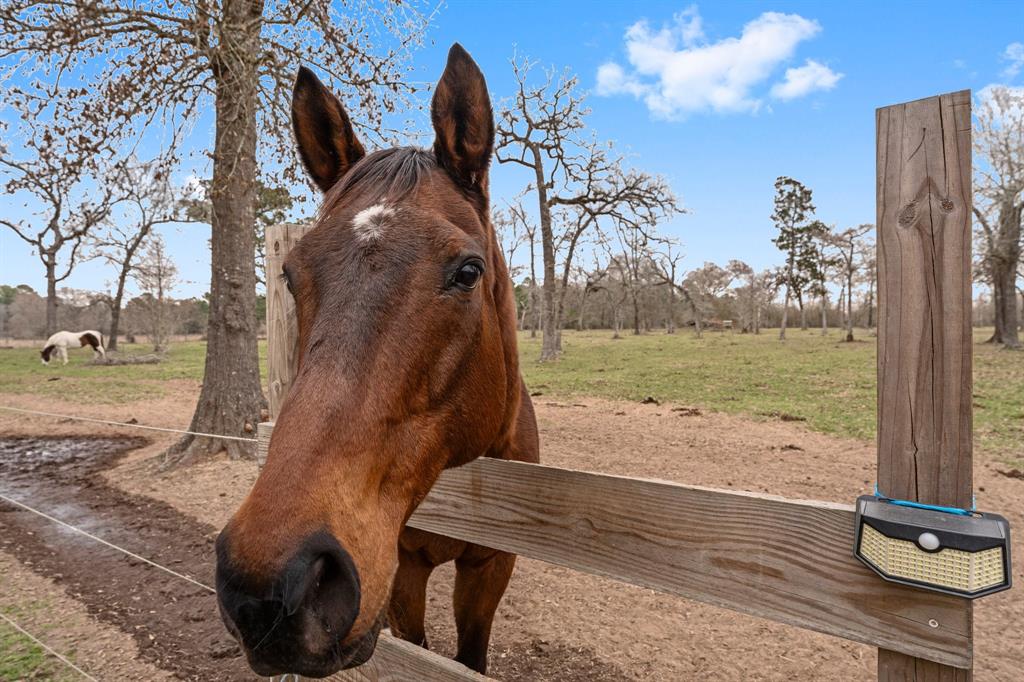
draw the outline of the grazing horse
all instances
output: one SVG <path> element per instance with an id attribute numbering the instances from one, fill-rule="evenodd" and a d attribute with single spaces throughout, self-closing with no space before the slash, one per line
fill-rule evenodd
<path id="1" fill-rule="evenodd" d="M 61 357 L 63 366 L 68 363 L 68 357 L 67 350 L 69 346 L 80 347 L 91 346 L 94 352 L 94 357 L 105 357 L 105 353 L 102 334 L 94 329 L 80 332 L 59 331 L 49 337 L 44 347 L 40 352 L 43 364 L 48 365 L 54 352 Z"/>
<path id="2" fill-rule="evenodd" d="M 457 661 L 484 673 L 493 616 L 513 570 L 515 555 L 404 527 L 443 470 L 483 456 L 537 463 L 539 446 L 534 412 L 518 368 L 515 307 L 511 281 L 489 215 L 488 170 L 494 142 L 494 120 L 484 76 L 467 52 L 455 44 L 432 100 L 431 115 L 436 137 L 432 149 L 394 148 L 366 154 L 342 105 L 307 68 L 300 69 L 291 101 L 294 133 L 303 165 L 325 196 L 315 224 L 288 255 L 281 274 L 296 301 L 299 367 L 276 423 L 265 464 L 251 492 L 218 537 L 216 583 L 221 616 L 259 675 L 294 673 L 318 678 L 369 660 L 385 623 L 396 636 L 424 646 L 425 587 L 434 567 L 455 560 L 454 610 L 458 636 Z"/>

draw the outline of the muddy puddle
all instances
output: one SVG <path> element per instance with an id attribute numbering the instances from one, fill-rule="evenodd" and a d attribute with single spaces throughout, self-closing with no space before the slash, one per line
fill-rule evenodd
<path id="1" fill-rule="evenodd" d="M 0 547 L 35 572 L 56 581 L 74 598 L 86 605 L 91 615 L 132 635 L 139 647 L 141 658 L 186 680 L 254 680 L 238 649 L 221 624 L 213 594 L 0 500 Z M 208 585 L 212 584 L 214 564 L 213 541 L 217 531 L 153 499 L 130 495 L 108 485 L 99 474 L 131 450 L 146 443 L 141 439 L 81 438 L 0 438 L 0 493 L 64 521 Z"/>

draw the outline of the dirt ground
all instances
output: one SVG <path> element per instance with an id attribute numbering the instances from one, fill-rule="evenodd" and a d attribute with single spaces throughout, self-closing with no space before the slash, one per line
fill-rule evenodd
<path id="1" fill-rule="evenodd" d="M 490 675 L 509 680 L 721 679 L 726 680 L 874 680 L 875 652 L 869 647 L 532 561 L 521 559 L 493 628 Z M 675 405 L 645 405 L 585 399 L 562 400 L 545 396 L 537 398 L 544 464 L 672 480 L 693 484 L 773 493 L 791 497 L 850 502 L 873 484 L 874 456 L 872 445 L 809 432 L 800 423 L 755 421 L 721 414 L 694 414 Z M 95 485 L 131 500 L 149 500 L 181 515 L 190 533 L 219 527 L 235 509 L 256 476 L 255 465 L 219 459 L 171 473 L 156 473 L 151 458 L 171 440 L 164 435 L 146 434 L 151 444 L 128 454 Z M 1024 644 L 1019 635 L 1024 618 L 1024 592 L 1018 589 L 979 601 L 975 610 L 976 680 L 1018 680 L 1024 667 Z M 69 413 L 174 427 L 188 422 L 194 388 L 183 382 L 162 399 L 118 407 L 65 406 Z M 1024 481 L 1000 474 L 1005 467 L 976 452 L 976 485 L 979 508 L 1002 511 L 1016 528 L 1024 527 Z M 431 581 L 428 638 L 436 651 L 451 655 L 455 644 L 450 603 L 453 570 L 442 566 Z M 126 435 L 119 429 L 0 414 L 0 435 Z M 13 396 L 7 404 L 60 412 L 61 404 Z M 94 614 L 96 632 L 121 631 L 125 625 Z M 1024 563 L 1019 549 L 1015 556 L 1014 580 L 1024 579 Z M 208 558 L 200 551 L 191 570 L 201 573 Z M 0 584 L 0 599 L 10 599 L 8 581 Z M 227 666 L 233 653 L 226 647 L 221 654 Z M 143 652 L 134 657 L 161 663 Z M 61 585 L 42 582 L 59 594 Z M 127 647 L 115 656 L 134 656 Z"/>

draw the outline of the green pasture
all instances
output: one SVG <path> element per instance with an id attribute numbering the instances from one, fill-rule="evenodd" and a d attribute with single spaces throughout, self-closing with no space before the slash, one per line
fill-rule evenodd
<path id="1" fill-rule="evenodd" d="M 137 400 L 161 397 L 166 390 L 168 380 L 202 381 L 206 344 L 200 340 L 171 344 L 164 361 L 158 364 L 96 366 L 91 364 L 92 354 L 88 349 L 69 349 L 69 364 L 63 367 L 57 360 L 45 366 L 41 363 L 37 348 L 0 348 L 0 394 L 30 394 L 70 401 L 86 401 L 104 404 L 121 404 Z M 123 344 L 119 344 L 119 352 L 126 355 L 144 355 L 152 352 L 152 347 L 144 344 Z M 261 340 L 259 347 L 261 367 L 265 361 L 266 343 Z"/>
<path id="2" fill-rule="evenodd" d="M 64 664 L 49 654 L 41 647 L 0 618 L 0 680 L 46 680 L 63 682 L 81 679 L 79 675 Z M 36 610 L 43 606 L 38 602 L 29 602 L 16 608 L 3 609 L 3 613 L 17 622 L 28 610 Z"/>
<path id="3" fill-rule="evenodd" d="M 537 364 L 541 340 L 520 336 L 520 350 L 531 391 L 637 401 L 650 397 L 679 406 L 691 406 L 766 419 L 785 419 L 803 422 L 816 431 L 873 441 L 876 427 L 876 343 L 864 330 L 857 330 L 858 341 L 845 343 L 837 329 L 823 338 L 819 330 L 788 330 L 786 342 L 778 342 L 778 330 L 766 330 L 760 335 L 708 331 L 698 340 L 690 330 L 671 335 L 655 333 L 612 340 L 609 332 L 565 332 L 563 338 L 564 357 L 556 364 Z M 1024 353 L 1003 350 L 984 343 L 992 330 L 975 330 L 974 365 L 974 417 L 976 446 L 1010 460 L 1024 460 Z"/>
<path id="4" fill-rule="evenodd" d="M 868 440 L 873 439 L 875 430 L 875 341 L 861 330 L 855 343 L 841 343 L 838 330 L 823 338 L 818 330 L 789 330 L 787 342 L 780 343 L 773 329 L 757 336 L 726 332 L 708 332 L 698 340 L 686 329 L 673 336 L 659 332 L 613 340 L 608 331 L 564 332 L 564 357 L 557 363 L 537 364 L 541 340 L 520 334 L 522 368 L 531 391 L 553 396 L 589 396 L 635 401 L 650 397 L 672 404 L 747 415 L 759 419 L 789 419 L 802 422 L 816 431 Z M 205 346 L 201 341 L 175 344 L 162 364 L 97 367 L 89 365 L 87 352 L 73 352 L 69 366 L 41 366 L 35 349 L 0 349 L 0 395 L 11 393 L 50 396 L 68 401 L 87 400 L 116 404 L 163 395 L 168 380 L 201 381 Z M 975 430 L 977 447 L 1009 461 L 1024 460 L 1024 353 L 1007 351 L 981 343 L 991 332 L 978 329 L 975 335 Z M 126 346 L 122 352 L 147 353 L 148 348 Z M 260 343 L 262 363 L 266 344 Z"/>

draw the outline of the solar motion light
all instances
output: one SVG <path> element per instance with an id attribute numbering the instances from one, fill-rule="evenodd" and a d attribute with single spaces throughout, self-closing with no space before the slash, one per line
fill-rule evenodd
<path id="1" fill-rule="evenodd" d="M 1007 520 L 1000 515 L 887 498 L 876 494 L 858 497 L 856 508 L 856 530 L 855 557 L 888 581 L 973 599 L 1007 589 L 1011 586 L 1010 532 Z"/>

